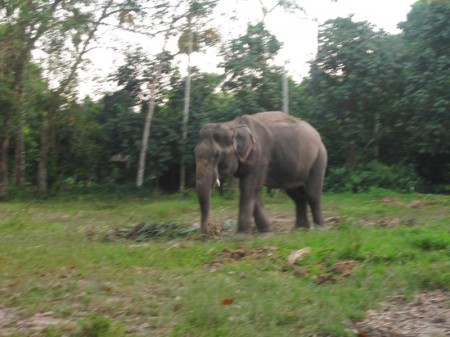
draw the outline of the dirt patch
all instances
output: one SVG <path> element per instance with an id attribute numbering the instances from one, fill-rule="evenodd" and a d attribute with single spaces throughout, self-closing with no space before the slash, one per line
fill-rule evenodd
<path id="1" fill-rule="evenodd" d="M 396 197 L 388 196 L 389 197 L 385 197 L 380 201 L 384 204 L 400 206 L 404 206 L 405 204 L 404 202 L 397 198 Z"/>
<path id="2" fill-rule="evenodd" d="M 351 275 L 354 268 L 359 265 L 359 262 L 355 260 L 343 260 L 335 263 L 335 265 L 330 268 L 330 271 L 343 277 L 347 277 Z"/>
<path id="3" fill-rule="evenodd" d="M 243 246 L 233 249 L 225 248 L 217 254 L 218 259 L 211 262 L 207 265 L 208 269 L 214 271 L 226 264 L 235 263 L 243 259 L 259 260 L 266 259 L 270 259 L 275 260 L 279 258 L 275 253 L 279 248 L 273 246 L 261 248 L 247 248 Z"/>
<path id="4" fill-rule="evenodd" d="M 0 337 L 7 336 L 13 332 L 12 330 L 8 328 L 15 320 L 16 318 L 14 313 L 8 308 L 0 306 Z"/>
<path id="5" fill-rule="evenodd" d="M 327 265 L 326 261 L 325 263 L 317 264 L 312 267 L 308 266 L 296 265 L 287 265 L 282 268 L 282 271 L 292 273 L 293 276 L 304 278 L 309 278 L 313 280 L 316 284 L 336 283 L 345 279 L 346 278 L 351 276 L 353 272 L 353 269 L 359 265 L 359 262 L 355 260 L 341 260 L 332 265 Z"/>
<path id="6" fill-rule="evenodd" d="M 392 228 L 402 226 L 414 226 L 418 224 L 417 220 L 413 218 L 407 218 L 387 217 L 383 217 L 381 218 L 372 220 L 368 220 L 364 222 L 365 227 L 383 227 Z"/>
<path id="7" fill-rule="evenodd" d="M 293 252 L 287 257 L 286 264 L 281 267 L 281 271 L 289 273 L 297 277 L 304 277 L 311 278 L 316 284 L 335 283 L 344 279 L 352 275 L 353 269 L 359 265 L 359 262 L 355 260 L 343 260 L 330 264 L 326 261 L 313 267 L 298 265 L 297 262 L 310 252 L 309 248 L 304 248 Z M 283 260 L 282 256 L 277 255 L 278 247 L 273 246 L 260 248 L 249 248 L 242 246 L 234 249 L 225 248 L 217 254 L 217 259 L 209 263 L 206 267 L 211 271 L 215 271 L 219 269 L 224 265 L 238 262 L 244 259 L 253 260 L 267 260 L 279 262 Z"/>
<path id="8" fill-rule="evenodd" d="M 356 324 L 359 337 L 443 337 L 450 336 L 450 293 L 442 291 L 435 291 L 420 294 L 413 302 L 406 302 L 404 298 L 399 297 L 392 302 L 383 305 L 380 310 L 369 310 L 365 320 Z"/>
<path id="9" fill-rule="evenodd" d="M 275 232 L 281 233 L 290 232 L 294 228 L 295 218 L 293 215 L 279 214 L 272 214 L 274 215 L 270 215 L 270 219 L 272 222 L 271 229 Z"/>
<path id="10" fill-rule="evenodd" d="M 66 326 L 74 323 L 69 321 L 53 317 L 53 312 L 38 313 L 26 319 L 20 319 L 16 313 L 10 308 L 0 306 L 0 337 L 4 337 L 9 336 L 14 333 L 23 332 L 30 333 L 34 336 L 40 336 L 42 332 L 51 326 Z"/>
<path id="11" fill-rule="evenodd" d="M 414 200 L 410 202 L 405 202 L 395 197 L 389 196 L 384 198 L 380 201 L 384 204 L 392 205 L 401 206 L 408 208 L 415 208 L 413 209 L 420 208 L 426 206 L 439 204 L 441 202 L 438 200 L 428 200 L 420 199 Z"/>

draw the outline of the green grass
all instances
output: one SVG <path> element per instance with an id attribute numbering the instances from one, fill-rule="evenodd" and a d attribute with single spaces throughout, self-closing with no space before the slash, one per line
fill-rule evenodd
<path id="1" fill-rule="evenodd" d="M 44 336 L 285 336 L 352 336 L 352 323 L 363 318 L 366 310 L 377 307 L 379 303 L 397 295 L 411 296 L 419 292 L 432 289 L 450 289 L 450 201 L 448 196 L 400 194 L 384 190 L 375 190 L 364 194 L 329 194 L 324 197 L 325 216 L 338 219 L 325 231 L 300 231 L 288 233 L 284 230 L 293 224 L 293 204 L 281 193 L 275 198 L 266 197 L 268 214 L 279 223 L 273 229 L 282 227 L 283 231 L 270 236 L 255 236 L 248 239 L 226 236 L 221 240 L 180 239 L 168 241 L 139 242 L 120 240 L 109 242 L 101 239 L 101 235 L 114 228 L 131 226 L 144 222 L 178 222 L 189 225 L 199 222 L 198 206 L 194 194 L 183 198 L 178 196 L 109 198 L 95 198 L 89 195 L 39 200 L 26 200 L 0 204 L 0 306 L 14 312 L 14 321 L 8 324 L 10 336 L 31 336 L 34 331 L 13 328 L 38 313 L 51 312 L 52 317 L 65 323 L 41 328 Z M 211 220 L 218 223 L 237 217 L 237 201 L 214 196 Z M 275 246 L 271 254 L 262 253 L 237 260 L 227 260 L 219 254 L 226 248 L 231 251 L 239 246 L 248 251 Z M 354 260 L 358 263 L 347 278 L 332 272 L 332 267 L 341 260 Z M 287 257 L 293 251 L 308 246 L 312 251 L 293 267 L 287 265 Z M 329 278 L 331 282 L 317 282 L 322 278 Z M 297 273 L 298 267 L 307 273 Z"/>

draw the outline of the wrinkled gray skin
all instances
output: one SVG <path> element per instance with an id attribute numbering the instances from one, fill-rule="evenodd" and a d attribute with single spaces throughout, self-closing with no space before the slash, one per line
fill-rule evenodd
<path id="1" fill-rule="evenodd" d="M 196 187 L 201 210 L 201 231 L 206 234 L 208 229 L 212 189 L 220 178 L 233 175 L 239 179 L 240 194 L 238 224 L 238 233 L 251 233 L 254 221 L 259 232 L 270 232 L 270 224 L 264 208 L 262 193 L 263 185 L 275 188 L 285 189 L 296 205 L 296 220 L 295 227 L 309 227 L 307 216 L 307 203 L 311 207 L 314 223 L 320 226 L 324 223 L 320 202 L 327 159 L 327 152 L 317 131 L 307 123 L 281 112 L 262 112 L 252 115 L 245 115 L 224 123 L 210 123 L 203 126 L 199 134 L 199 141 L 195 149 L 196 167 Z"/>

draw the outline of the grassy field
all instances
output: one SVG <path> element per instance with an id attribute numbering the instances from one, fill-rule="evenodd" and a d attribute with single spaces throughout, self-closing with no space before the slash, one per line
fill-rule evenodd
<path id="1" fill-rule="evenodd" d="M 268 211 L 274 222 L 274 234 L 243 239 L 232 235 L 232 229 L 206 241 L 190 230 L 199 220 L 198 206 L 195 197 L 164 196 L 157 198 L 70 196 L 40 200 L 14 201 L 0 205 L 0 336 L 105 336 L 234 336 L 355 336 L 354 322 L 362 320 L 367 310 L 377 308 L 381 301 L 400 295 L 410 298 L 422 291 L 437 289 L 450 290 L 450 196 L 402 194 L 381 190 L 375 190 L 365 194 L 345 194 L 325 195 L 324 202 L 327 230 L 291 231 L 294 211 L 292 202 L 281 193 L 275 197 L 266 197 Z M 171 239 L 164 235 L 150 241 L 127 239 L 120 235 L 139 223 L 151 224 L 172 222 L 174 232 L 180 229 L 179 238 Z M 237 201 L 214 196 L 211 218 L 217 224 L 232 224 L 237 215 Z M 293 264 L 288 264 L 288 255 L 302 248 L 309 248 L 309 252 Z"/>

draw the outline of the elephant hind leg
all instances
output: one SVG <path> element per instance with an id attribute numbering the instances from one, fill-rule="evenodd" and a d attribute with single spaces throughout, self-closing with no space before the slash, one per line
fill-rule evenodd
<path id="1" fill-rule="evenodd" d="M 256 192 L 255 199 L 255 205 L 253 214 L 254 216 L 255 222 L 257 229 L 261 232 L 268 232 L 270 231 L 270 227 L 269 220 L 265 212 L 264 202 L 263 199 L 262 194 L 262 190 L 260 189 Z"/>
<path id="2" fill-rule="evenodd" d="M 308 228 L 309 224 L 307 216 L 307 199 L 304 187 L 299 187 L 295 188 L 286 190 L 287 194 L 292 198 L 295 203 L 296 207 L 296 221 L 295 228 Z"/>
<path id="3" fill-rule="evenodd" d="M 306 197 L 311 209 L 313 220 L 316 225 L 323 225 L 324 221 L 321 208 L 321 197 L 323 185 L 324 175 L 324 170 L 315 169 L 314 166 L 309 177 L 305 185 Z M 324 164 L 320 164 L 320 167 L 325 167 Z"/>
<path id="4" fill-rule="evenodd" d="M 311 195 L 308 195 L 308 202 L 310 206 L 313 218 L 314 224 L 321 226 L 324 222 L 324 219 L 322 213 L 321 206 L 320 195 L 318 196 L 315 194 Z"/>

